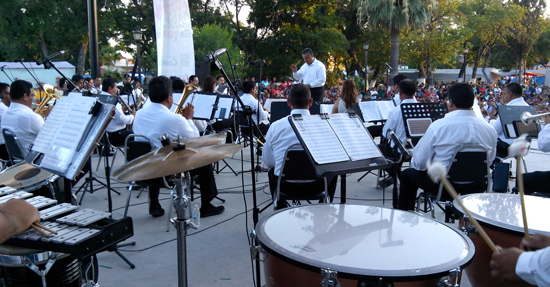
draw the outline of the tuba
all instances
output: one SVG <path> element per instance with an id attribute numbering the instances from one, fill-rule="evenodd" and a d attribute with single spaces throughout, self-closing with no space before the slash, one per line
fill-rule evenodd
<path id="1" fill-rule="evenodd" d="M 175 109 L 174 113 L 179 114 L 181 113 L 183 109 L 183 105 L 190 94 L 197 89 L 198 89 L 198 87 L 191 84 L 187 84 L 184 88 L 183 92 L 182 97 L 181 97 L 176 109 Z"/>
<path id="2" fill-rule="evenodd" d="M 55 99 L 59 99 L 61 95 L 62 94 L 51 85 L 47 84 L 43 86 L 45 91 L 46 95 L 44 98 L 36 108 L 34 112 L 40 115 L 44 118 L 45 116 L 45 110 L 44 108 L 50 100 Z"/>

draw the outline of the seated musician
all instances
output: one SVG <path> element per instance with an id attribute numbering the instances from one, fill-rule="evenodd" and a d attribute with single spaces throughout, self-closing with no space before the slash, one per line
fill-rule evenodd
<path id="1" fill-rule="evenodd" d="M 12 237 L 21 234 L 26 230 L 34 223 L 40 222 L 40 217 L 37 208 L 30 204 L 26 201 L 21 199 L 11 199 L 0 206 L 0 244 Z"/>
<path id="2" fill-rule="evenodd" d="M 0 83 L 0 94 L 1 98 L 0 105 L 0 124 L 1 126 L 1 122 L 2 116 L 6 110 L 7 110 L 11 103 L 10 91 L 10 87 L 8 84 L 4 83 Z M 4 160 L 8 160 L 9 159 L 9 155 L 4 141 L 3 136 L 0 136 L 0 158 Z"/>
<path id="3" fill-rule="evenodd" d="M 383 129 L 382 134 L 384 138 L 388 139 L 389 145 L 380 146 L 380 149 L 386 157 L 397 158 L 398 154 L 394 154 L 394 150 L 395 142 L 391 140 L 389 130 L 393 131 L 397 137 L 402 143 L 406 143 L 406 133 L 400 103 L 415 103 L 417 102 L 414 96 L 415 90 L 415 86 L 414 82 L 408 79 L 404 79 L 399 82 L 399 92 L 400 104 L 389 112 L 388 117 Z M 387 187 L 394 183 L 394 179 L 393 176 L 395 172 L 393 166 L 385 170 L 392 177 L 390 177 L 381 183 Z M 401 177 L 401 170 L 402 162 L 398 166 L 398 177 Z"/>
<path id="4" fill-rule="evenodd" d="M 522 282 L 524 281 L 532 285 L 541 286 L 550 286 L 550 235 L 535 234 L 530 236 L 529 240 L 523 239 L 518 249 L 516 247 L 501 249 L 498 253 L 494 253 L 491 260 L 490 265 L 492 269 L 491 274 L 494 277 L 500 279 L 506 283 Z M 537 251 L 524 251 L 528 249 Z"/>
<path id="5" fill-rule="evenodd" d="M 131 112 L 131 114 L 127 115 L 124 112 L 128 110 L 126 106 L 123 107 L 120 103 L 117 103 L 115 109 L 115 116 L 109 124 L 106 130 L 109 138 L 110 143 L 115 146 L 120 146 L 124 145 L 126 137 L 132 133 L 132 131 L 127 129 L 127 125 L 132 124 L 133 120 L 134 120 L 135 112 Z M 106 95 L 117 96 L 118 89 L 116 79 L 109 77 L 105 77 L 102 84 L 102 91 L 100 95 Z"/>
<path id="6" fill-rule="evenodd" d="M 506 85 L 502 92 L 503 98 L 506 106 L 530 106 L 523 100 L 523 90 L 520 84 L 514 82 Z M 508 153 L 508 147 L 513 141 L 513 139 L 507 139 L 504 132 L 502 128 L 500 117 L 498 117 L 494 120 L 491 120 L 490 123 L 494 128 L 498 134 L 497 155 L 498 157 L 503 158 L 507 157 Z"/>
<path id="7" fill-rule="evenodd" d="M 194 107 L 190 105 L 183 110 L 182 115 L 171 113 L 169 109 L 173 105 L 172 87 L 172 83 L 170 79 L 164 76 L 153 78 L 149 84 L 149 97 L 152 103 L 148 106 L 143 108 L 137 112 L 133 127 L 135 134 L 146 136 L 150 140 L 155 148 L 161 147 L 160 137 L 166 135 L 172 140 L 176 140 L 178 136 L 182 139 L 190 139 L 198 137 L 199 133 L 192 120 L 194 111 Z M 210 203 L 218 193 L 213 172 L 213 166 L 210 164 L 190 171 L 191 175 L 198 175 L 201 194 L 201 217 L 206 217 L 216 215 L 221 213 L 226 209 L 222 206 L 215 206 Z M 158 200 L 160 188 L 158 187 L 163 185 L 149 186 L 149 195 L 150 199 L 149 208 L 149 213 L 155 217 L 161 216 L 165 213 Z"/>
<path id="8" fill-rule="evenodd" d="M 240 98 L 245 106 L 250 106 L 252 110 L 253 114 L 252 119 L 258 128 L 262 135 L 256 135 L 260 137 L 260 140 L 263 140 L 263 135 L 265 135 L 269 128 L 269 126 L 261 122 L 267 120 L 268 116 L 267 112 L 259 102 L 256 96 L 257 96 L 256 83 L 251 81 L 246 81 L 242 83 L 243 87 L 243 94 Z M 239 104 L 238 110 L 242 109 Z"/>
<path id="9" fill-rule="evenodd" d="M 546 192 L 549 190 L 550 182 L 550 171 L 534 171 L 536 172 L 523 173 L 523 180 L 525 192 L 527 194 L 531 194 L 534 192 Z M 538 150 L 545 152 L 550 152 L 550 116 L 545 116 L 544 118 L 545 124 L 544 128 L 539 132 L 538 137 Z"/>
<path id="10" fill-rule="evenodd" d="M 181 91 L 183 92 L 185 88 L 185 83 L 182 79 L 178 78 L 174 78 L 173 80 L 172 78 L 172 85 L 173 91 Z M 199 131 L 199 133 L 204 134 L 205 131 L 208 125 L 207 120 L 193 119 L 193 122 Z M 179 103 L 174 103 L 175 106 Z"/>
<path id="11" fill-rule="evenodd" d="M 473 89 L 467 84 L 458 83 L 449 88 L 449 101 L 448 105 L 449 113 L 443 118 L 431 124 L 425 134 L 414 148 L 410 167 L 402 172 L 398 208 L 404 210 L 413 210 L 418 189 L 421 188 L 426 192 L 437 194 L 439 185 L 431 181 L 426 171 L 427 160 L 440 161 L 448 168 L 454 152 L 461 144 L 481 144 L 489 150 L 489 160 L 493 161 L 495 157 L 497 136 L 493 127 L 482 119 L 478 118 L 472 108 L 474 101 Z"/>
<path id="12" fill-rule="evenodd" d="M 342 86 L 341 94 L 341 98 L 335 101 L 331 114 L 340 113 L 344 113 L 349 111 L 353 112 L 353 104 L 359 103 L 358 94 L 359 94 L 356 88 L 355 84 L 353 80 L 345 80 Z"/>
<path id="13" fill-rule="evenodd" d="M 402 80 L 407 79 L 406 76 L 402 75 L 403 74 L 399 74 L 395 76 L 392 79 L 393 84 L 392 89 L 394 95 L 392 100 L 396 107 L 399 107 L 401 101 L 400 98 L 400 93 L 399 84 Z M 367 127 L 367 129 L 373 138 L 376 137 L 381 136 L 383 131 L 383 125 L 374 125 Z M 368 91 L 365 93 L 370 95 Z"/>
<path id="14" fill-rule="evenodd" d="M 10 94 L 12 101 L 9 107 L 2 116 L 1 125 L 2 129 L 7 128 L 14 132 L 18 138 L 23 150 L 28 151 L 41 129 L 44 123 L 44 119 L 38 114 L 31 109 L 35 93 L 32 89 L 32 84 L 23 80 L 16 80 L 11 85 L 10 90 Z"/>
<path id="15" fill-rule="evenodd" d="M 262 161 L 269 169 L 268 173 L 270 190 L 273 198 L 276 191 L 278 178 L 281 174 L 281 170 L 287 148 L 295 144 L 300 144 L 299 140 L 286 117 L 272 123 L 270 128 L 266 136 L 266 141 L 263 148 Z M 309 108 L 313 103 L 309 88 L 302 84 L 296 84 L 292 86 L 287 104 L 291 107 L 291 115 L 298 114 L 305 116 L 310 116 Z M 328 192 L 332 203 L 336 187 L 337 179 L 338 178 L 334 177 L 330 180 Z M 284 208 L 287 204 L 283 202 L 276 202 L 278 208 Z"/>

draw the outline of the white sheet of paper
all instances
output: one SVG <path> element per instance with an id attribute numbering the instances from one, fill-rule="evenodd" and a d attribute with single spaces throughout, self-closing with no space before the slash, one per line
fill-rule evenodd
<path id="1" fill-rule="evenodd" d="M 371 137 L 366 130 L 358 118 L 350 118 L 347 113 L 339 113 L 337 114 L 332 114 L 328 120 L 333 130 L 339 139 L 345 150 L 352 161 L 356 161 L 361 160 L 379 157 L 383 157 L 383 156 Z"/>
<path id="2" fill-rule="evenodd" d="M 215 113 L 214 118 L 217 119 L 221 118 L 226 119 L 228 119 L 230 114 L 233 102 L 233 98 L 220 97 L 218 103 L 218 107 Z M 225 109 L 225 113 L 222 118 L 221 116 L 220 118 L 220 113 L 222 109 Z"/>
<path id="3" fill-rule="evenodd" d="M 363 118 L 365 122 L 371 121 L 374 120 L 381 120 L 381 117 L 380 112 L 376 103 L 376 101 L 365 101 L 359 103 L 360 109 L 363 115 Z"/>
<path id="4" fill-rule="evenodd" d="M 193 98 L 192 103 L 194 107 L 194 117 L 192 118 L 205 119 L 209 120 L 211 119 L 213 107 L 216 101 L 217 97 L 216 95 L 209 95 L 195 94 Z"/>

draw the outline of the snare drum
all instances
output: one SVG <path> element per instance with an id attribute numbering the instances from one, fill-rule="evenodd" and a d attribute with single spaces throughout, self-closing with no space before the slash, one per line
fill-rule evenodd
<path id="1" fill-rule="evenodd" d="M 515 194 L 487 193 L 481 194 L 472 194 L 461 197 L 465 206 L 484 228 L 485 231 L 494 243 L 504 248 L 511 247 L 519 247 L 521 241 L 524 236 L 522 210 L 519 195 Z M 491 286 L 501 286 L 503 283 L 495 279 L 491 275 L 490 261 L 492 256 L 492 251 L 468 220 L 461 217 L 459 225 L 466 232 L 474 244 L 476 249 L 475 255 L 470 266 L 465 270 L 469 280 L 474 287 Z M 550 199 L 531 196 L 525 196 L 525 200 L 528 223 L 530 233 L 537 233 L 550 235 L 550 227 L 547 220 L 550 216 L 550 211 L 547 206 L 550 206 Z M 460 213 L 464 213 L 462 208 L 455 201 L 454 205 Z M 508 284 L 505 286 L 533 286 L 526 283 L 517 285 Z"/>
<path id="2" fill-rule="evenodd" d="M 267 286 L 274 287 L 319 287 L 324 277 L 321 272 L 328 270 L 336 272 L 337 279 L 343 287 L 367 286 L 374 282 L 391 283 L 396 281 L 395 286 L 437 286 L 438 281 L 443 277 L 451 275 L 459 281 L 460 269 L 469 264 L 474 254 L 474 245 L 465 235 L 455 229 L 430 218 L 426 218 L 410 212 L 371 206 L 347 204 L 317 204 L 283 209 L 260 220 L 256 228 L 257 239 L 264 251 L 263 265 Z"/>
<path id="3" fill-rule="evenodd" d="M 47 187 L 50 191 L 49 195 L 55 195 L 55 189 L 52 183 L 59 179 L 59 176 L 43 169 L 38 168 L 26 163 L 19 163 L 5 170 L 0 173 L 0 184 L 12 187 L 20 191 L 32 192 L 43 187 Z"/>
<path id="4" fill-rule="evenodd" d="M 50 257 L 52 252 L 5 245 L 0 245 L 0 267 L 2 270 L 5 287 L 36 287 L 43 286 L 41 277 L 27 267 L 23 258 L 27 258 L 32 262 L 41 270 L 43 270 Z M 46 286 L 53 286 L 80 287 L 80 266 L 78 260 L 70 258 L 68 254 L 58 254 L 57 258 L 46 276 Z"/>

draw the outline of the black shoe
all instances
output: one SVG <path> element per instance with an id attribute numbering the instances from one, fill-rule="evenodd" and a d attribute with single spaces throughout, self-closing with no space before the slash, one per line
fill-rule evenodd
<path id="1" fill-rule="evenodd" d="M 220 214 L 225 210 L 225 207 L 223 206 L 217 206 L 217 207 L 210 204 L 209 203 L 209 207 L 200 209 L 200 217 L 203 218 Z"/>
<path id="2" fill-rule="evenodd" d="M 379 182 L 379 187 L 384 188 L 388 187 L 394 184 L 394 180 L 393 177 L 390 177 L 384 180 Z"/>
<path id="3" fill-rule="evenodd" d="M 149 214 L 154 217 L 159 217 L 163 216 L 165 212 L 163 208 L 159 206 L 160 207 L 150 208 L 149 210 Z"/>

